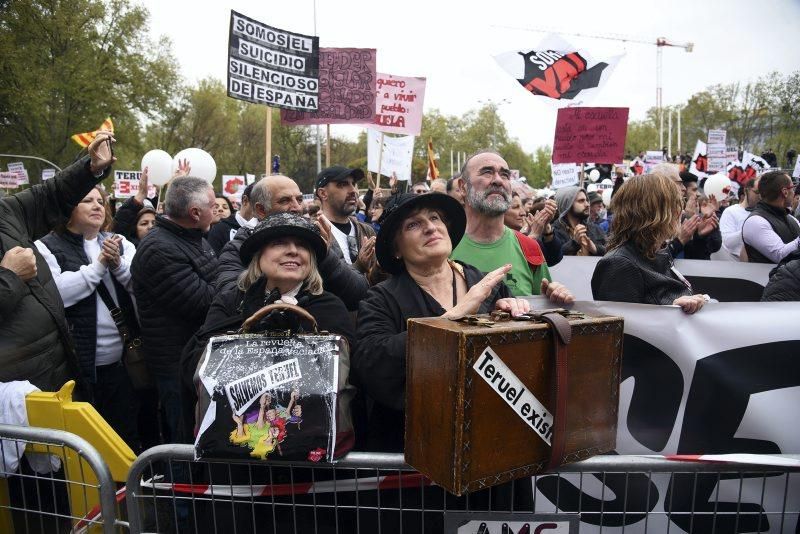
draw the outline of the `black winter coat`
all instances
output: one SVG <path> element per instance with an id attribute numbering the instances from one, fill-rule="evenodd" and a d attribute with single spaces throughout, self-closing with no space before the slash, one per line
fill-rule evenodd
<path id="1" fill-rule="evenodd" d="M 765 288 L 761 301 L 800 301 L 800 254 L 794 252 L 789 258 L 772 271 L 769 281 Z"/>
<path id="2" fill-rule="evenodd" d="M 113 228 L 114 232 L 122 235 L 137 247 L 139 246 L 139 241 L 136 230 L 136 224 L 139 211 L 145 207 L 138 203 L 133 196 L 126 200 L 117 210 L 114 216 L 114 224 Z"/>
<path id="3" fill-rule="evenodd" d="M 328 253 L 324 259 L 318 263 L 318 269 L 323 280 L 324 289 L 340 298 L 348 310 L 352 311 L 357 310 L 360 302 L 366 295 L 369 288 L 369 283 L 365 275 L 358 272 L 333 253 Z M 226 291 L 236 287 L 238 277 L 245 269 L 238 254 L 244 240 L 251 234 L 253 230 L 245 227 L 239 229 L 234 238 L 224 245 L 220 254 L 218 270 L 215 281 L 215 287 L 218 292 Z"/>
<path id="4" fill-rule="evenodd" d="M 206 238 L 217 256 L 221 254 L 223 248 L 231 239 L 230 234 L 231 230 L 238 230 L 241 226 L 236 218 L 236 214 L 232 213 L 229 217 L 222 219 L 216 224 L 212 226 Z"/>
<path id="5" fill-rule="evenodd" d="M 158 216 L 154 227 L 141 242 L 131 266 L 134 291 L 139 312 L 143 345 L 149 369 L 153 375 L 176 377 L 180 355 L 186 343 L 202 325 L 214 296 L 213 280 L 217 269 L 217 259 L 200 230 L 183 228 L 166 218 Z"/>
<path id="6" fill-rule="evenodd" d="M 369 451 L 390 452 L 402 452 L 404 448 L 406 344 L 407 338 L 406 324 L 408 319 L 441 315 L 445 312 L 432 297 L 423 291 L 408 273 L 404 271 L 370 289 L 365 300 L 360 304 L 356 338 L 357 348 L 351 361 L 359 383 L 366 393 L 367 398 L 374 403 L 371 409 L 366 447 Z M 482 305 L 477 313 L 487 313 L 493 310 L 497 300 L 513 296 L 505 284 L 500 283 Z M 463 264 L 468 289 L 485 277 L 479 270 L 469 265 Z"/>
<path id="7" fill-rule="evenodd" d="M 89 171 L 89 158 L 85 157 L 60 172 L 52 179 L 11 196 L 0 199 L 0 258 L 14 247 L 19 246 L 33 250 L 37 263 L 37 276 L 25 283 L 12 271 L 0 267 L 0 381 L 27 380 L 44 391 L 56 391 L 68 380 L 78 378 L 77 356 L 72 348 L 62 300 L 46 262 L 34 245 L 34 241 L 41 238 L 57 226 L 66 223 L 76 205 L 80 202 L 96 183 L 108 175 L 108 170 L 98 179 Z"/>
<path id="8" fill-rule="evenodd" d="M 626 244 L 607 253 L 596 265 L 591 282 L 593 300 L 662 305 L 671 305 L 677 297 L 692 295 L 692 290 L 671 271 L 671 258 L 667 250 L 660 251 L 653 260 L 649 260 L 639 253 L 631 243 Z"/>

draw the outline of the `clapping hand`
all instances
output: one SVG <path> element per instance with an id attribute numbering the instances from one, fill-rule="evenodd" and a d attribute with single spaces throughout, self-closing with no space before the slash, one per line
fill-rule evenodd
<path id="1" fill-rule="evenodd" d="M 547 296 L 550 301 L 556 304 L 563 305 L 571 304 L 575 301 L 574 297 L 566 286 L 558 282 L 552 282 L 545 278 L 541 281 L 541 289 L 540 293 Z"/>
<path id="2" fill-rule="evenodd" d="M 103 241 L 99 261 L 104 265 L 114 270 L 118 269 L 121 264 L 121 257 L 120 252 L 121 250 L 122 236 L 115 235 Z"/>
<path id="3" fill-rule="evenodd" d="M 322 238 L 325 242 L 328 247 L 330 247 L 332 238 L 331 231 L 331 223 L 321 211 L 315 223 L 319 229 Z"/>
<path id="4" fill-rule="evenodd" d="M 460 301 L 458 304 L 444 314 L 443 317 L 454 320 L 460 319 L 466 315 L 473 314 L 477 312 L 484 301 L 489 297 L 496 285 L 504 279 L 506 274 L 511 270 L 512 264 L 507 264 L 485 275 L 483 279 L 472 287 Z"/>
<path id="5" fill-rule="evenodd" d="M 375 236 L 369 237 L 364 236 L 362 239 L 361 246 L 355 265 L 358 270 L 363 273 L 368 273 L 370 270 L 375 260 L 375 246 L 376 238 Z"/>

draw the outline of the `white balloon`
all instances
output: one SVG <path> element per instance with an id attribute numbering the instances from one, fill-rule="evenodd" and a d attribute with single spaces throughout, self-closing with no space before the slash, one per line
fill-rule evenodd
<path id="1" fill-rule="evenodd" d="M 213 182 L 216 176 L 217 169 L 216 164 L 212 156 L 207 152 L 201 149 L 195 148 L 187 148 L 176 154 L 172 162 L 172 174 L 178 169 L 179 161 L 188 160 L 190 168 L 190 175 L 206 180 L 210 184 Z"/>
<path id="2" fill-rule="evenodd" d="M 586 188 L 587 193 L 595 192 L 599 189 L 598 188 L 597 184 L 593 183 L 591 184 L 589 184 Z"/>
<path id="3" fill-rule="evenodd" d="M 162 186 L 168 182 L 172 175 L 172 157 L 166 152 L 159 149 L 155 149 L 146 153 L 142 159 L 141 165 L 142 172 L 146 166 L 148 170 L 149 185 Z"/>
<path id="4" fill-rule="evenodd" d="M 610 205 L 612 193 L 613 189 L 604 189 L 602 193 L 602 198 L 604 205 L 605 205 L 607 209 Z"/>
<path id="5" fill-rule="evenodd" d="M 600 171 L 596 169 L 592 169 L 589 173 L 589 178 L 594 182 L 596 182 L 600 175 Z"/>
<path id="6" fill-rule="evenodd" d="M 601 181 L 601 184 L 609 185 L 613 185 L 613 183 L 611 179 L 607 178 Z"/>
<path id="7" fill-rule="evenodd" d="M 728 197 L 731 190 L 731 182 L 727 176 L 723 173 L 718 173 L 711 175 L 706 179 L 703 190 L 706 196 L 714 195 L 717 201 L 723 200 Z"/>

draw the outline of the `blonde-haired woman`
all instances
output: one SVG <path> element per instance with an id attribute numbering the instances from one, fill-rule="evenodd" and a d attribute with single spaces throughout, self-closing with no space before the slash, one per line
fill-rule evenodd
<path id="1" fill-rule="evenodd" d="M 240 250 L 240 256 L 246 268 L 239 278 L 238 285 L 217 295 L 208 313 L 203 330 L 238 317 L 241 323 L 265 305 L 280 302 L 299 305 L 311 314 L 317 321 L 319 329 L 342 335 L 352 344 L 354 337 L 354 327 L 350 315 L 339 298 L 323 290 L 322 280 L 317 267 L 318 262 L 327 254 L 327 246 L 317 227 L 301 216 L 286 212 L 271 215 L 257 225 L 252 234 L 244 241 Z M 266 316 L 265 321 L 270 322 L 270 328 L 275 329 L 291 326 L 280 323 L 294 318 L 279 314 Z"/>
<path id="2" fill-rule="evenodd" d="M 679 233 L 680 217 L 683 206 L 682 193 L 670 179 L 659 175 L 652 174 L 633 177 L 622 185 L 613 197 L 610 208 L 614 215 L 612 221 L 607 253 L 596 265 L 591 284 L 594 299 L 599 300 L 664 305 L 678 305 L 688 314 L 698 312 L 708 299 L 707 295 L 694 294 L 690 282 L 673 266 L 673 259 L 664 244 Z"/>

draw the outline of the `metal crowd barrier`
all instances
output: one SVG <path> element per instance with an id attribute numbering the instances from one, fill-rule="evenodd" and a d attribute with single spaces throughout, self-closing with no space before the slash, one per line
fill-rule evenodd
<path id="1" fill-rule="evenodd" d="M 191 445 L 161 445 L 144 452 L 131 467 L 127 483 L 127 503 L 130 531 L 134 534 L 145 532 L 229 532 L 320 533 L 443 532 L 445 517 L 449 512 L 512 513 L 526 518 L 531 514 L 580 514 L 580 532 L 690 532 L 697 533 L 760 532 L 796 532 L 800 510 L 800 473 L 793 467 L 778 467 L 774 465 L 683 462 L 652 456 L 600 456 L 564 467 L 556 474 L 547 474 L 481 491 L 460 497 L 450 495 L 405 464 L 402 454 L 351 453 L 333 466 L 300 462 L 289 464 L 194 460 Z M 781 459 L 799 461 L 800 455 L 781 455 Z"/>
<path id="2" fill-rule="evenodd" d="M 71 433 L 59 430 L 8 425 L 0 425 L 0 453 L 11 447 L 57 457 L 60 462 L 60 467 L 50 464 L 51 472 L 39 473 L 33 470 L 24 457 L 20 459 L 19 469 L 11 472 L 0 455 L 0 532 L 18 534 L 25 533 L 96 532 L 100 530 L 106 534 L 113 534 L 116 521 L 115 485 L 109 468 L 100 454 L 84 439 Z M 39 456 L 46 466 L 49 458 Z"/>

